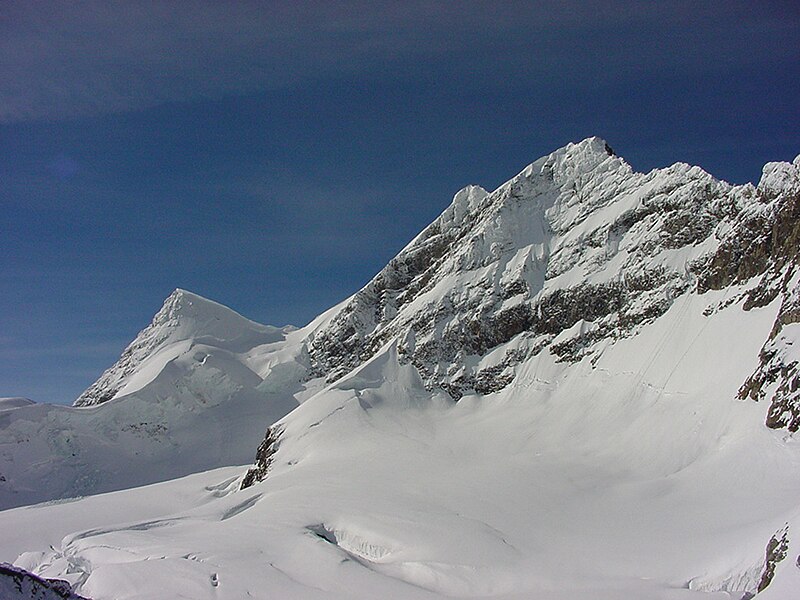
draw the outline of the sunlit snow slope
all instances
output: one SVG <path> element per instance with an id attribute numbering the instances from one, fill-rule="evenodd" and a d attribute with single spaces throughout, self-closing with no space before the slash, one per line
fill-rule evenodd
<path id="1" fill-rule="evenodd" d="M 175 290 L 151 323 L 128 347 L 119 362 L 107 371 L 76 403 L 77 408 L 32 403 L 23 399 L 0 399 L 0 508 L 142 485 L 224 465 L 248 462 L 265 426 L 297 406 L 293 393 L 302 389 L 300 381 L 304 368 L 294 360 L 298 353 L 291 328 L 278 329 L 253 323 L 227 308 L 183 290 Z"/>
<path id="2" fill-rule="evenodd" d="M 67 579 L 80 594 L 94 598 L 396 598 L 475 597 L 569 599 L 800 598 L 800 453 L 794 433 L 800 425 L 798 250 L 800 246 L 800 161 L 767 164 L 760 185 L 732 186 L 682 163 L 646 174 L 636 173 L 599 138 L 590 138 L 539 159 L 494 192 L 465 187 L 449 208 L 358 293 L 299 331 L 251 327 L 276 340 L 219 349 L 255 374 L 254 388 L 296 407 L 270 425 L 251 468 L 230 468 L 112 494 L 0 512 L 0 557 L 42 576 Z M 180 335 L 163 347 L 144 331 L 141 344 L 101 379 L 87 397 L 114 400 L 76 413 L 104 415 L 144 393 L 162 377 Z M 162 390 L 179 389 L 188 378 L 184 370 Z M 170 393 L 149 398 L 148 407 L 172 402 Z M 236 414 L 233 396 L 218 404 Z M 193 354 L 190 365 L 206 364 Z"/>

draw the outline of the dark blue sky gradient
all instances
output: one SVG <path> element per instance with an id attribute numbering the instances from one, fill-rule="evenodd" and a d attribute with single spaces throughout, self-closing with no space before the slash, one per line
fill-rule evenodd
<path id="1" fill-rule="evenodd" d="M 800 151 L 800 19 L 793 3 L 528 3 L 500 2 L 380 4 L 241 2 L 222 12 L 209 2 L 132 3 L 7 3 L 0 7 L 0 80 L 11 82 L 0 97 L 0 396 L 23 395 L 39 401 L 70 402 L 113 362 L 176 286 L 191 289 L 263 323 L 301 325 L 359 288 L 447 205 L 457 189 L 472 182 L 493 189 L 536 158 L 572 141 L 599 134 L 639 171 L 683 161 L 700 165 L 713 174 L 736 183 L 757 180 L 764 161 L 793 159 Z"/>

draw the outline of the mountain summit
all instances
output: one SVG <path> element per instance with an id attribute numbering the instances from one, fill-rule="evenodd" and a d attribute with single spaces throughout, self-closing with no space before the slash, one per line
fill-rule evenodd
<path id="1" fill-rule="evenodd" d="M 79 508 L 44 507 L 34 515 L 15 510 L 15 519 L 58 519 L 60 535 L 39 534 L 39 551 L 21 555 L 17 565 L 42 577 L 68 579 L 79 593 L 137 598 L 238 598 L 267 593 L 289 598 L 586 597 L 669 599 L 675 597 L 796 598 L 799 585 L 800 476 L 795 434 L 800 427 L 800 161 L 768 163 L 758 185 L 731 185 L 685 163 L 638 174 L 600 138 L 589 138 L 539 158 L 493 192 L 471 185 L 456 193 L 450 205 L 363 288 L 301 329 L 264 327 L 199 296 L 178 289 L 108 371 L 70 409 L 10 401 L 0 415 L 0 499 L 6 506 L 127 487 L 197 472 L 190 478 L 148 488 L 168 509 L 143 508 L 139 489 L 77 501 L 76 506 L 98 506 L 104 523 L 87 523 Z M 108 507 L 127 500 L 138 516 L 110 517 Z M 255 452 L 255 464 L 221 471 L 200 471 L 248 462 Z"/>
<path id="2" fill-rule="evenodd" d="M 110 368 L 75 401 L 74 406 L 91 406 L 111 400 L 118 396 L 134 392 L 148 383 L 147 379 L 161 371 L 167 363 L 177 357 L 190 343 L 211 345 L 234 352 L 248 350 L 259 345 L 277 341 L 283 338 L 283 331 L 277 328 L 261 325 L 247 319 L 224 306 L 182 289 L 176 289 L 165 301 L 149 326 L 140 332 L 134 340 L 123 352 L 118 362 Z"/>
<path id="3" fill-rule="evenodd" d="M 308 350 L 313 373 L 333 381 L 368 358 L 391 339 L 398 339 L 400 356 L 416 365 L 429 389 L 443 387 L 456 399 L 465 393 L 497 391 L 514 380 L 516 366 L 546 349 L 562 361 L 575 362 L 589 355 L 595 362 L 608 343 L 636 333 L 662 315 L 683 295 L 722 289 L 751 280 L 751 286 L 736 293 L 748 299 L 744 310 L 763 305 L 789 289 L 778 282 L 796 265 L 797 234 L 797 164 L 770 163 L 759 185 L 732 186 L 684 163 L 645 174 L 636 173 L 599 138 L 590 138 L 539 159 L 490 194 L 475 186 L 460 191 L 446 210 L 343 307 L 328 324 L 309 336 Z M 797 415 L 797 398 L 788 401 Z"/>
<path id="4" fill-rule="evenodd" d="M 267 422 L 281 417 L 297 405 L 293 393 L 302 388 L 293 358 L 297 344 L 291 341 L 295 327 L 276 328 L 256 323 L 217 303 L 180 288 L 172 293 L 150 323 L 124 351 L 118 362 L 110 368 L 76 400 L 74 408 L 40 404 L 13 399 L 0 405 L 0 506 L 7 507 L 142 485 L 215 467 L 246 462 L 252 455 L 252 447 Z"/>

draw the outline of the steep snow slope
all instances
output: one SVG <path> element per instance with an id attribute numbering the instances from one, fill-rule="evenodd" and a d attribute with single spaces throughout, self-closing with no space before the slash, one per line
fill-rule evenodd
<path id="1" fill-rule="evenodd" d="M 5 401 L 0 406 L 0 506 L 8 507 L 135 486 L 249 460 L 266 424 L 287 413 L 299 403 L 292 395 L 306 388 L 299 383 L 304 370 L 293 328 L 279 329 L 256 324 L 220 305 L 183 290 L 175 290 L 151 323 L 124 352 L 121 360 L 101 377 L 76 403 L 80 408 Z"/>
<path id="2" fill-rule="evenodd" d="M 75 401 L 74 406 L 91 406 L 138 391 L 161 373 L 167 364 L 186 352 L 187 348 L 194 345 L 205 345 L 236 354 L 245 353 L 260 345 L 278 342 L 284 339 L 287 330 L 261 325 L 249 320 L 221 305 L 181 289 L 177 289 L 168 298 L 149 326 L 139 333 L 136 338 L 124 351 L 119 361 L 109 369 Z"/>

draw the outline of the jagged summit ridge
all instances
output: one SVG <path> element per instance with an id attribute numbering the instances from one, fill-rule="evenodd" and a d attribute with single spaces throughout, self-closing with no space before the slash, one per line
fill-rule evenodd
<path id="1" fill-rule="evenodd" d="M 548 346 L 560 332 L 583 320 L 596 324 L 583 340 L 553 348 L 565 359 L 579 358 L 592 340 L 633 333 L 640 324 L 665 312 L 674 298 L 691 288 L 694 276 L 687 267 L 709 248 L 700 246 L 724 218 L 737 210 L 732 187 L 696 167 L 680 164 L 646 174 L 637 173 L 600 138 L 593 137 L 566 146 L 535 161 L 492 193 L 471 186 L 457 193 L 452 204 L 309 341 L 313 372 L 334 379 L 368 358 L 392 338 L 397 337 L 401 354 L 417 366 L 429 386 L 444 386 L 457 397 L 466 391 L 490 392 L 511 381 L 513 367 L 521 358 Z M 481 363 L 488 352 L 515 339 L 503 357 Z M 684 255 L 675 261 L 677 249 Z"/>

